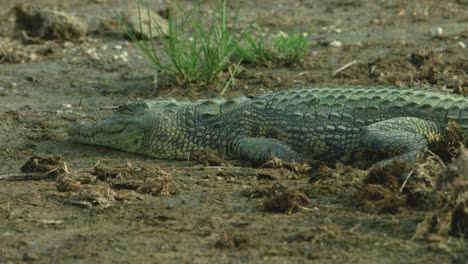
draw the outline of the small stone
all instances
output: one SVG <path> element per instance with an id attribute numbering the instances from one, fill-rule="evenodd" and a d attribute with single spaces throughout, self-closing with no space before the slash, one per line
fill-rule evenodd
<path id="1" fill-rule="evenodd" d="M 435 28 L 431 28 L 430 32 L 432 36 L 436 37 L 437 36 L 442 36 L 443 34 L 443 28 L 441 27 L 433 27 Z"/>
<path id="2" fill-rule="evenodd" d="M 459 43 L 458 41 L 458 46 L 464 49 L 466 48 L 466 44 L 464 42 L 460 41 Z"/>
<path id="3" fill-rule="evenodd" d="M 329 45 L 329 46 L 333 47 L 337 47 L 337 48 L 342 46 L 342 42 L 337 40 L 334 40 L 330 42 Z"/>
<path id="4" fill-rule="evenodd" d="M 100 60 L 100 56 L 97 52 L 95 48 L 90 48 L 85 51 L 86 53 L 91 59 Z"/>
<path id="5" fill-rule="evenodd" d="M 30 61 L 34 61 L 38 59 L 38 55 L 35 53 L 31 53 L 29 56 Z"/>

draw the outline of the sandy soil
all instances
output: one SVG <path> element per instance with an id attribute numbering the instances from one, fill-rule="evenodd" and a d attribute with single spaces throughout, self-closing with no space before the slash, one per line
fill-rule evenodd
<path id="1" fill-rule="evenodd" d="M 207 165 L 194 161 L 180 162 L 159 160 L 100 147 L 67 143 L 66 127 L 71 123 L 96 120 L 110 113 L 111 107 L 132 99 L 170 96 L 179 100 L 206 98 L 220 95 L 219 88 L 185 87 L 162 81 L 157 85 L 153 84 L 153 71 L 135 44 L 122 37 L 115 14 L 134 1 L 56 1 L 48 0 L 32 1 L 38 6 L 55 8 L 86 19 L 88 23 L 88 35 L 80 42 L 55 40 L 41 41 L 25 40 L 15 30 L 11 7 L 23 1 L 0 0 L 0 146 L 0 175 L 20 174 L 20 167 L 34 155 L 36 163 L 49 162 L 53 168 L 66 169 L 71 176 L 37 180 L 0 181 L 0 263 L 69 263 L 186 263 L 277 263 L 330 262 L 389 263 L 401 262 L 464 263 L 468 260 L 468 240 L 455 237 L 433 237 L 425 240 L 413 239 L 416 228 L 428 211 L 427 207 L 410 204 L 406 193 L 393 192 L 390 205 L 360 201 L 365 170 L 332 165 L 299 172 L 285 168 L 256 168 L 234 161 L 215 161 Z M 239 22 L 232 26 L 238 30 L 255 23 L 261 28 L 273 32 L 298 28 L 311 31 L 312 47 L 302 64 L 291 67 L 277 66 L 263 67 L 247 66 L 225 96 L 254 95 L 267 91 L 314 85 L 389 85 L 436 89 L 468 95 L 468 26 L 468 2 L 461 0 L 373 1 L 357 0 L 335 1 L 298 1 L 284 0 L 246 1 L 240 0 L 228 3 L 231 10 L 239 6 Z M 282 192 L 293 196 L 293 203 L 277 209 L 271 199 L 286 199 Z M 210 1 L 200 1 L 202 14 L 210 14 Z M 332 73 L 342 66 L 356 60 L 353 65 L 337 74 Z M 155 10 L 163 10 L 167 5 L 152 1 Z M 343 43 L 339 48 L 329 44 L 334 39 Z M 182 1 L 184 7 L 195 6 L 194 1 Z"/>

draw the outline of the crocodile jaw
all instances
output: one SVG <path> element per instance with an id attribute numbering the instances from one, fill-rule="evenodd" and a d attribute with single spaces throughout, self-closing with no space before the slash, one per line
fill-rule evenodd
<path id="1" fill-rule="evenodd" d="M 139 153 L 140 151 L 145 130 L 142 120 L 136 116 L 132 116 L 117 114 L 115 114 L 110 117 L 99 122 L 88 124 L 72 125 L 67 129 L 70 136 L 69 141 L 79 143 L 105 146 L 123 150 L 128 152 Z"/>

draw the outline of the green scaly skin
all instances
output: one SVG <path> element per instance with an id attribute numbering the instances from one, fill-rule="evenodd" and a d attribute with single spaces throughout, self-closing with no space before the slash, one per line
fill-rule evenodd
<path id="1" fill-rule="evenodd" d="M 130 102 L 123 105 L 110 117 L 97 123 L 72 126 L 69 130 L 70 140 L 74 142 L 111 147 L 126 151 L 164 159 L 189 159 L 191 153 L 201 148 L 214 149 L 231 157 L 258 163 L 262 163 L 274 156 L 287 161 L 303 159 L 330 160 L 336 159 L 348 152 L 364 148 L 369 150 L 386 154 L 390 157 L 380 163 L 384 164 L 393 160 L 415 161 L 416 157 L 429 146 L 444 144 L 447 136 L 447 124 L 450 119 L 458 122 L 465 135 L 468 133 L 468 98 L 460 96 L 417 89 L 405 89 L 365 87 L 329 87 L 325 88 L 311 88 L 288 91 L 269 93 L 251 99 L 240 97 L 228 100 L 220 99 L 195 102 L 178 102 L 173 99 L 151 100 Z"/>

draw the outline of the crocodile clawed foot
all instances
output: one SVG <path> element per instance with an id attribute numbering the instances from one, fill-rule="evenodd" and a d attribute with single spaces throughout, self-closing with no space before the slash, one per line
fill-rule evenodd
<path id="1" fill-rule="evenodd" d="M 384 162 L 380 162 L 371 167 L 368 171 L 368 174 L 365 180 L 366 184 L 379 184 L 383 185 L 392 190 L 396 191 L 400 189 L 403 183 L 408 177 L 408 176 L 412 171 L 412 163 L 404 160 L 392 159 Z"/>

